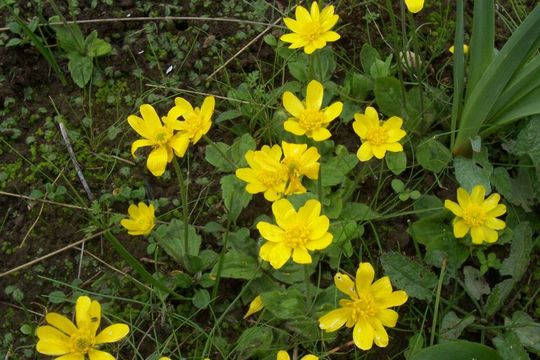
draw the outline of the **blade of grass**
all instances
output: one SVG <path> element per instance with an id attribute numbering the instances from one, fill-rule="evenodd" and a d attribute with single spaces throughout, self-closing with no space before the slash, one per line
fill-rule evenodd
<path id="1" fill-rule="evenodd" d="M 453 75 L 454 86 L 451 125 L 451 129 L 450 133 L 451 137 L 451 147 L 453 147 L 455 139 L 457 125 L 457 121 L 460 117 L 462 110 L 462 101 L 465 82 L 465 66 L 463 46 L 464 40 L 464 11 L 463 0 L 458 0 L 456 3 L 456 25 L 454 45 L 455 51 L 453 59 L 454 60 Z"/>

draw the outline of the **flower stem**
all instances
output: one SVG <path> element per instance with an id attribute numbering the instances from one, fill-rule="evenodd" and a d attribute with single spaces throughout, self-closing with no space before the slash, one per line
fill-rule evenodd
<path id="1" fill-rule="evenodd" d="M 188 255 L 189 244 L 188 237 L 188 220 L 189 222 L 187 191 L 186 186 L 183 175 L 178 162 L 175 155 L 173 158 L 173 166 L 174 166 L 178 181 L 180 196 L 182 204 L 183 212 L 184 234 L 184 250 L 185 254 L 183 255 Z"/>
<path id="2" fill-rule="evenodd" d="M 212 298 L 216 299 L 219 286 L 224 260 L 224 256 L 227 251 L 227 246 L 229 235 L 229 230 L 231 222 L 228 218 L 224 235 L 223 236 L 223 244 L 219 259 L 216 277 L 212 292 Z"/>
<path id="3" fill-rule="evenodd" d="M 437 291 L 435 301 L 434 308 L 434 312 L 432 325 L 430 337 L 430 346 L 434 345 L 435 337 L 435 333 L 437 325 L 437 321 L 439 309 L 439 302 L 440 304 L 442 286 L 446 270 L 447 262 L 446 258 L 442 258 L 441 270 L 437 287 Z"/>
<path id="4" fill-rule="evenodd" d="M 305 281 L 306 289 L 306 308 L 309 310 L 311 306 L 311 301 L 310 282 L 310 278 L 309 269 L 307 265 L 305 265 L 304 268 Z"/>

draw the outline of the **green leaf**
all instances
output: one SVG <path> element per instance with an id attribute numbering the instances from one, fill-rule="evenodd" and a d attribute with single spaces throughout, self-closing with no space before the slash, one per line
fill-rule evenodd
<path id="1" fill-rule="evenodd" d="M 540 117 L 535 117 L 530 119 L 519 133 L 515 141 L 508 144 L 505 148 L 511 153 L 518 156 L 529 156 L 535 165 L 540 165 Z"/>
<path id="2" fill-rule="evenodd" d="M 459 340 L 431 346 L 422 350 L 410 358 L 410 360 L 458 360 L 456 359 L 465 360 L 502 360 L 495 350 L 482 344 Z"/>
<path id="3" fill-rule="evenodd" d="M 434 138 L 433 137 L 421 142 L 419 146 L 416 149 L 415 156 L 416 154 L 416 159 L 421 166 L 425 169 L 432 172 L 438 173 L 445 169 L 452 157 L 450 150 L 445 146 Z"/>
<path id="4" fill-rule="evenodd" d="M 530 261 L 530 256 L 533 249 L 532 230 L 528 222 L 522 222 L 513 229 L 513 239 L 511 245 L 511 251 L 509 257 L 504 260 L 501 269 L 498 271 L 503 275 L 510 275 L 516 283 L 518 282 L 526 272 Z"/>
<path id="5" fill-rule="evenodd" d="M 332 75 L 335 70 L 337 64 L 336 59 L 334 53 L 329 47 L 321 49 L 311 56 L 315 58 L 312 59 L 313 68 L 313 72 L 315 79 L 322 83 L 327 81 L 331 79 Z"/>
<path id="6" fill-rule="evenodd" d="M 464 318 L 465 319 L 460 319 L 452 310 L 443 317 L 441 325 L 440 334 L 440 341 L 441 343 L 450 341 L 458 339 L 467 326 L 471 325 L 475 320 L 474 316 L 470 315 Z"/>
<path id="7" fill-rule="evenodd" d="M 421 219 L 423 218 L 432 216 L 436 211 L 446 216 L 447 212 L 443 207 L 443 203 L 439 197 L 432 195 L 422 195 L 413 205 L 416 212 L 416 216 Z M 438 210 L 432 210 L 436 208 Z"/>
<path id="8" fill-rule="evenodd" d="M 522 345 L 526 347 L 530 351 L 534 351 L 537 355 L 540 354 L 540 323 L 534 322 L 533 318 L 526 313 L 521 311 L 517 311 L 513 313 L 511 321 L 505 317 L 505 326 L 510 326 L 514 328 L 513 330 L 517 335 Z"/>
<path id="9" fill-rule="evenodd" d="M 235 223 L 242 210 L 248 205 L 252 197 L 253 196 L 245 191 L 245 183 L 240 180 L 234 175 L 227 175 L 222 177 L 220 181 L 223 199 L 224 204 L 228 211 L 228 217 L 231 222 Z"/>
<path id="10" fill-rule="evenodd" d="M 259 358 L 258 353 L 264 354 L 267 349 L 271 348 L 274 341 L 272 329 L 267 326 L 253 326 L 255 327 L 250 327 L 244 330 L 236 342 L 236 351 L 239 353 L 238 358 L 249 359 Z"/>
<path id="11" fill-rule="evenodd" d="M 87 46 L 87 55 L 91 57 L 98 57 L 103 56 L 109 54 L 112 50 L 112 46 L 106 41 L 105 40 L 96 38 L 91 41 Z"/>
<path id="12" fill-rule="evenodd" d="M 421 351 L 425 344 L 424 336 L 423 336 L 421 332 L 418 332 L 411 336 L 408 341 L 408 346 L 406 350 L 405 351 L 405 359 L 409 360 L 410 359 L 416 354 L 420 351 Z"/>
<path id="13" fill-rule="evenodd" d="M 343 85 L 344 91 L 348 96 L 352 98 L 356 101 L 360 102 L 365 100 L 368 94 L 373 88 L 373 81 L 364 75 L 356 72 L 349 72 L 345 80 Z"/>
<path id="14" fill-rule="evenodd" d="M 258 265 L 256 258 L 252 256 L 245 255 L 244 253 L 234 250 L 230 250 L 225 253 L 223 261 L 223 266 L 221 272 L 221 277 L 223 278 L 244 279 L 248 280 L 253 278 L 253 276 L 256 272 Z M 212 270 L 212 274 L 216 275 L 218 268 L 219 264 L 216 264 Z"/>
<path id="15" fill-rule="evenodd" d="M 479 301 L 482 295 L 489 295 L 491 290 L 489 285 L 481 274 L 479 270 L 473 267 L 469 266 L 465 266 L 463 269 L 464 277 L 464 285 L 467 293 L 475 299 Z"/>
<path id="16" fill-rule="evenodd" d="M 375 81 L 374 91 L 375 95 L 375 101 L 380 112 L 387 116 L 402 116 L 402 85 L 398 79 L 390 76 L 390 77 L 377 78 Z"/>
<path id="17" fill-rule="evenodd" d="M 407 163 L 407 158 L 405 152 L 387 152 L 385 158 L 386 163 L 389 169 L 393 174 L 398 175 L 402 173 L 406 169 Z"/>
<path id="18" fill-rule="evenodd" d="M 292 61 L 288 62 L 288 69 L 291 75 L 297 80 L 303 83 L 307 83 L 309 74 L 308 73 L 309 69 L 305 61 L 301 60 L 297 60 L 299 61 Z"/>
<path id="19" fill-rule="evenodd" d="M 185 251 L 185 243 L 183 238 L 184 234 L 184 223 L 177 219 L 172 219 L 169 224 L 160 224 L 153 233 L 154 238 L 160 247 L 164 249 L 166 253 L 179 263 L 183 263 L 185 255 L 198 256 L 201 243 L 201 238 L 197 233 L 195 229 L 192 225 L 188 224 L 188 252 Z"/>
<path id="20" fill-rule="evenodd" d="M 503 360 L 530 360 L 530 358 L 526 351 L 521 344 L 518 336 L 513 331 L 509 331 L 503 335 L 496 336 L 492 341 Z"/>
<path id="21" fill-rule="evenodd" d="M 85 41 L 84 37 L 80 28 L 77 24 L 61 24 L 57 25 L 50 25 L 55 31 L 57 40 L 59 47 L 63 50 L 68 54 L 74 52 L 84 56 L 85 52 Z M 58 16 L 54 16 L 49 19 L 50 23 L 56 22 L 60 22 L 61 20 Z"/>
<path id="22" fill-rule="evenodd" d="M 360 54 L 360 58 L 362 66 L 364 73 L 369 73 L 372 65 L 377 59 L 379 60 L 381 59 L 379 54 L 377 50 L 367 43 L 362 46 L 362 48 Z"/>
<path id="23" fill-rule="evenodd" d="M 461 267 L 463 263 L 467 260 L 469 253 L 468 249 L 459 240 L 455 239 L 449 226 L 445 224 L 441 224 L 439 228 L 440 235 L 433 238 L 426 247 L 427 251 L 424 260 L 427 263 L 440 268 L 443 260 L 446 259 L 448 271 L 453 277 Z"/>
<path id="24" fill-rule="evenodd" d="M 456 180 L 457 180 L 461 187 L 465 188 L 469 193 L 475 185 L 483 185 L 488 195 L 491 191 L 490 178 L 494 168 L 488 163 L 481 163 L 474 158 L 473 159 L 469 159 L 462 157 L 456 157 L 454 160 L 454 168 Z"/>
<path id="25" fill-rule="evenodd" d="M 206 161 L 207 161 L 219 170 L 223 172 L 232 172 L 239 168 L 247 166 L 247 163 L 245 157 L 246 152 L 250 150 L 255 150 L 256 144 L 254 139 L 248 134 L 244 134 L 236 139 L 232 145 L 228 145 L 220 142 L 208 145 L 206 148 L 205 157 Z M 226 160 L 229 159 L 233 164 Z"/>
<path id="26" fill-rule="evenodd" d="M 77 53 L 73 52 L 68 54 L 69 61 L 68 66 L 69 71 L 72 78 L 76 85 L 82 88 L 89 82 L 92 76 L 93 70 L 93 62 L 92 57 L 82 56 Z"/>
<path id="27" fill-rule="evenodd" d="M 351 220 L 360 222 L 368 220 L 373 219 L 379 216 L 379 214 L 371 209 L 368 205 L 361 203 L 352 202 L 344 203 L 342 214 L 342 218 L 346 220 Z"/>
<path id="28" fill-rule="evenodd" d="M 423 300 L 431 300 L 433 294 L 433 290 L 437 284 L 437 276 L 417 262 L 407 257 L 395 252 L 391 252 L 381 256 L 380 260 L 385 271 L 385 274 L 389 276 L 392 282 L 397 288 L 405 290 L 409 296 Z"/>
<path id="29" fill-rule="evenodd" d="M 279 290 L 262 293 L 261 296 L 266 309 L 272 313 L 277 319 L 287 320 L 299 316 L 305 315 L 306 310 L 305 307 L 305 298 L 297 289 L 289 289 L 285 290 Z"/>
<path id="30" fill-rule="evenodd" d="M 48 301 L 53 304 L 59 304 L 65 302 L 66 302 L 67 298 L 64 292 L 57 290 L 50 292 L 48 296 Z"/>
<path id="31" fill-rule="evenodd" d="M 533 186 L 534 180 L 531 179 L 529 173 L 526 168 L 519 167 L 517 177 L 511 178 L 507 170 L 501 167 L 495 168 L 491 177 L 491 181 L 493 185 L 505 200 L 517 206 L 521 206 L 527 212 L 531 211 L 534 204 L 534 191 Z"/>
<path id="32" fill-rule="evenodd" d="M 209 305 L 211 298 L 210 293 L 205 289 L 198 289 L 195 293 L 192 299 L 192 302 L 194 306 L 198 309 L 204 309 Z"/>
<path id="33" fill-rule="evenodd" d="M 499 283 L 492 289 L 491 293 L 487 299 L 485 306 L 485 312 L 488 317 L 494 316 L 496 312 L 504 306 L 506 298 L 510 295 L 513 288 L 515 284 L 512 279 L 506 279 Z"/>

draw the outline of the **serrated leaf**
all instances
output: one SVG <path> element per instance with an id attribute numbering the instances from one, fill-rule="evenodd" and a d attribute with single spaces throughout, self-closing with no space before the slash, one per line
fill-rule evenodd
<path id="1" fill-rule="evenodd" d="M 397 288 L 405 290 L 409 296 L 423 300 L 431 300 L 433 294 L 433 290 L 437 284 L 437 276 L 419 263 L 407 257 L 395 252 L 391 252 L 381 256 L 380 260 L 385 271 L 385 274 L 389 276 L 392 282 Z"/>
<path id="2" fill-rule="evenodd" d="M 432 172 L 438 173 L 445 169 L 452 157 L 450 150 L 445 146 L 441 143 L 433 138 L 431 138 L 421 142 L 419 146 L 416 149 L 415 156 L 416 154 L 416 159 L 421 166 L 425 169 Z"/>
<path id="3" fill-rule="evenodd" d="M 532 235 L 532 230 L 528 222 L 522 222 L 513 229 L 513 239 L 511 245 L 511 251 L 509 257 L 504 260 L 501 269 L 498 271 L 503 275 L 510 275 L 516 283 L 518 282 L 526 272 L 530 261 L 530 256 L 533 248 Z"/>
<path id="4" fill-rule="evenodd" d="M 451 311 L 445 315 L 442 320 L 440 332 L 440 339 L 441 343 L 450 341 L 458 339 L 467 326 L 471 325 L 475 320 L 474 316 L 470 315 L 464 318 L 465 319 L 461 319 L 452 311 Z"/>
<path id="5" fill-rule="evenodd" d="M 503 307 L 508 296 L 510 295 L 515 283 L 512 279 L 506 279 L 499 283 L 492 289 L 491 293 L 487 299 L 485 306 L 485 312 L 487 316 L 493 316 L 497 311 Z"/>
<path id="6" fill-rule="evenodd" d="M 410 360 L 458 360 L 456 359 L 465 360 L 502 360 L 495 350 L 482 344 L 459 340 L 431 346 L 422 350 L 410 358 Z"/>

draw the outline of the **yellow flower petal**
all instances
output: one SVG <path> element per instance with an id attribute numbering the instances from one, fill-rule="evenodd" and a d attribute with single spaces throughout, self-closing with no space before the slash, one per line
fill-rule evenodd
<path id="1" fill-rule="evenodd" d="M 293 261 L 299 264 L 308 264 L 312 263 L 312 259 L 310 254 L 309 253 L 306 248 L 297 247 L 292 250 L 292 255 Z"/>
<path id="2" fill-rule="evenodd" d="M 76 323 L 78 329 L 87 328 L 91 320 L 90 307 L 92 303 L 91 299 L 87 296 L 79 296 L 76 302 Z"/>
<path id="3" fill-rule="evenodd" d="M 84 360 L 84 355 L 82 354 L 74 353 L 70 353 L 72 354 L 67 354 L 54 359 L 56 360 Z"/>
<path id="4" fill-rule="evenodd" d="M 53 326 L 67 334 L 70 335 L 77 331 L 77 329 L 73 322 L 64 316 L 57 313 L 51 312 L 52 313 L 47 313 L 45 318 L 48 324 Z"/>
<path id="5" fill-rule="evenodd" d="M 365 111 L 365 116 L 362 121 L 365 121 L 367 127 L 370 129 L 379 127 L 379 117 L 377 112 L 375 108 L 371 107 L 367 107 Z"/>
<path id="6" fill-rule="evenodd" d="M 327 233 L 321 237 L 317 239 L 309 240 L 306 244 L 306 248 L 311 251 L 316 250 L 321 250 L 326 248 L 332 243 L 333 239 L 333 235 L 329 233 Z"/>
<path id="7" fill-rule="evenodd" d="M 382 308 L 386 308 L 398 306 L 402 305 L 407 301 L 408 297 L 408 296 L 406 292 L 402 290 L 398 290 L 393 292 L 386 297 L 382 302 L 381 300 L 380 307 Z"/>
<path id="8" fill-rule="evenodd" d="M 401 152 L 403 151 L 403 147 L 400 143 L 396 142 L 394 143 L 389 143 L 384 145 L 384 148 L 389 152 Z"/>
<path id="9" fill-rule="evenodd" d="M 328 123 L 332 121 L 338 117 L 342 112 L 343 108 L 343 103 L 341 102 L 336 102 L 325 108 L 323 112 L 325 120 Z"/>
<path id="10" fill-rule="evenodd" d="M 482 202 L 482 209 L 487 213 L 496 208 L 500 200 L 500 195 L 496 193 L 493 193 L 486 199 Z"/>
<path id="11" fill-rule="evenodd" d="M 244 316 L 243 318 L 245 319 L 253 314 L 258 312 L 261 311 L 264 307 L 263 300 L 262 302 L 262 297 L 259 295 L 254 298 L 251 302 L 248 310 Z"/>
<path id="12" fill-rule="evenodd" d="M 499 219 L 497 219 L 493 217 L 488 217 L 486 220 L 485 225 L 489 228 L 496 230 L 501 230 L 505 228 L 506 226 L 505 222 Z"/>
<path id="13" fill-rule="evenodd" d="M 306 109 L 312 109 L 319 110 L 322 104 L 324 89 L 321 83 L 315 80 L 311 80 L 307 87 L 306 96 Z"/>
<path id="14" fill-rule="evenodd" d="M 291 202 L 286 199 L 282 199 L 277 201 L 272 204 L 272 211 L 275 217 L 278 226 L 282 228 L 286 228 L 295 220 L 296 216 L 296 211 L 293 206 Z"/>
<path id="15" fill-rule="evenodd" d="M 291 18 L 285 18 L 283 19 L 286 26 L 295 33 L 300 33 L 302 32 L 304 27 L 303 24 Z M 296 34 L 286 34 L 282 36 L 289 35 L 298 35 Z"/>
<path id="16" fill-rule="evenodd" d="M 140 112 L 144 120 L 146 127 L 149 131 L 153 133 L 158 130 L 162 128 L 162 123 L 157 113 L 151 104 L 144 104 L 140 106 Z"/>
<path id="17" fill-rule="evenodd" d="M 363 293 L 369 289 L 373 281 L 375 273 L 373 266 L 369 263 L 365 262 L 364 263 L 360 263 L 356 273 L 356 279 L 355 283 L 356 287 L 356 293 Z"/>
<path id="18" fill-rule="evenodd" d="M 175 100 L 175 107 L 179 109 L 176 111 L 180 112 L 184 114 L 191 112 L 194 110 L 191 104 L 185 99 L 181 97 L 176 97 Z"/>
<path id="19" fill-rule="evenodd" d="M 316 141 L 323 141 L 329 139 L 331 136 L 331 134 L 329 130 L 321 127 L 321 128 L 316 129 L 311 132 L 311 137 Z"/>
<path id="20" fill-rule="evenodd" d="M 405 0 L 405 3 L 409 12 L 413 13 L 417 13 L 421 11 L 424 5 L 424 0 Z"/>
<path id="21" fill-rule="evenodd" d="M 489 243 L 493 243 L 497 241 L 498 237 L 498 235 L 497 231 L 487 227 L 483 227 L 483 231 L 485 236 L 485 241 Z"/>
<path id="22" fill-rule="evenodd" d="M 174 135 L 173 136 L 169 142 L 169 144 L 172 148 L 174 151 L 175 155 L 181 158 L 185 155 L 186 152 L 190 142 L 189 134 L 180 132 L 179 132 Z"/>
<path id="23" fill-rule="evenodd" d="M 464 220 L 460 219 L 454 222 L 453 227 L 454 236 L 457 238 L 462 238 L 469 232 L 470 228 L 470 227 Z"/>
<path id="24" fill-rule="evenodd" d="M 444 207 L 451 211 L 453 214 L 459 217 L 462 217 L 463 215 L 463 209 L 456 203 L 452 201 L 447 199 L 444 203 Z"/>
<path id="25" fill-rule="evenodd" d="M 302 6 L 297 6 L 295 10 L 295 16 L 297 20 L 298 21 L 303 23 L 310 22 L 311 22 L 311 18 L 310 14 L 307 10 L 307 9 Z"/>
<path id="26" fill-rule="evenodd" d="M 39 326 L 37 329 L 36 334 L 39 339 L 44 341 L 57 343 L 60 344 L 65 344 L 66 348 L 70 346 L 70 339 L 67 335 L 56 328 L 51 326 Z"/>
<path id="27" fill-rule="evenodd" d="M 271 251 L 269 255 L 270 265 L 275 269 L 280 269 L 288 261 L 291 256 L 291 248 L 287 246 L 284 242 L 276 244 Z"/>
<path id="28" fill-rule="evenodd" d="M 479 205 L 483 203 L 485 195 L 485 188 L 481 185 L 478 185 L 474 186 L 470 195 L 470 201 L 475 204 Z"/>
<path id="29" fill-rule="evenodd" d="M 319 319 L 319 325 L 320 329 L 324 330 L 327 332 L 332 332 L 336 331 L 344 325 L 351 316 L 352 314 L 351 308 L 340 308 L 331 311 L 320 318 Z"/>
<path id="30" fill-rule="evenodd" d="M 381 347 L 385 347 L 388 345 L 389 341 L 389 337 L 380 320 L 376 318 L 371 318 L 369 322 L 374 330 L 374 342 L 377 346 Z"/>
<path id="31" fill-rule="evenodd" d="M 160 146 L 153 149 L 149 155 L 147 159 L 147 167 L 152 174 L 157 177 L 161 176 L 165 171 L 167 163 L 168 158 L 167 149 L 165 146 Z"/>
<path id="32" fill-rule="evenodd" d="M 340 273 L 337 273 L 334 277 L 334 282 L 336 286 L 339 290 L 347 295 L 352 298 L 357 298 L 357 295 L 355 289 L 355 285 L 354 283 L 348 275 Z"/>
<path id="33" fill-rule="evenodd" d="M 310 223 L 318 219 L 321 212 L 321 203 L 317 200 L 311 199 L 306 201 L 304 205 L 298 210 L 298 215 L 301 220 L 306 223 Z"/>
<path id="34" fill-rule="evenodd" d="M 71 345 L 62 342 L 58 342 L 53 340 L 39 340 L 36 346 L 37 352 L 47 355 L 63 355 L 69 353 L 71 350 Z"/>
<path id="35" fill-rule="evenodd" d="M 277 243 L 270 242 L 268 241 L 261 246 L 259 250 L 259 255 L 261 258 L 262 259 L 269 262 L 270 260 L 270 255 L 272 251 Z"/>
<path id="36" fill-rule="evenodd" d="M 363 350 L 368 350 L 372 348 L 374 337 L 374 329 L 368 321 L 363 319 L 358 321 L 354 327 L 353 332 L 353 341 L 357 347 Z"/>
<path id="37" fill-rule="evenodd" d="M 128 115 L 128 122 L 131 127 L 141 136 L 144 138 L 148 139 L 152 138 L 152 133 L 147 127 L 144 120 L 143 119 L 139 117 L 134 115 L 130 115 L 129 117 Z"/>
<path id="38" fill-rule="evenodd" d="M 364 162 L 370 160 L 373 156 L 372 146 L 371 146 L 369 142 L 363 142 L 357 152 L 357 156 L 359 160 Z"/>
<path id="39" fill-rule="evenodd" d="M 383 159 L 386 153 L 386 147 L 383 145 L 371 145 L 371 149 L 373 153 L 374 156 L 379 159 Z"/>
<path id="40" fill-rule="evenodd" d="M 96 344 L 109 343 L 118 341 L 125 337 L 129 332 L 129 326 L 125 324 L 114 324 L 109 326 L 104 329 L 97 335 L 95 340 Z"/>
<path id="41" fill-rule="evenodd" d="M 342 37 L 339 34 L 333 31 L 327 31 L 321 35 L 322 39 L 327 42 L 333 42 L 338 40 Z M 335 21 L 329 22 L 329 25 L 325 26 L 330 28 L 334 26 L 337 21 L 338 21 L 339 17 L 337 17 L 336 16 Z"/>
<path id="42" fill-rule="evenodd" d="M 401 129 L 403 122 L 403 121 L 400 117 L 394 116 L 391 117 L 383 123 L 382 127 L 387 130 L 394 130 Z"/>
<path id="43" fill-rule="evenodd" d="M 307 130 L 300 126 L 298 122 L 294 120 L 286 120 L 284 123 L 284 129 L 289 132 L 295 135 L 300 136 L 305 135 Z"/>
<path id="44" fill-rule="evenodd" d="M 215 107 L 215 98 L 212 96 L 206 96 L 204 100 L 202 106 L 201 104 L 201 109 L 200 114 L 204 121 L 209 122 L 213 114 Z"/>
<path id="45" fill-rule="evenodd" d="M 154 145 L 154 142 L 150 140 L 144 139 L 140 139 L 133 142 L 131 148 L 131 153 L 133 158 L 136 158 L 136 150 L 140 148 L 141 147 L 151 146 Z"/>
<path id="46" fill-rule="evenodd" d="M 377 317 L 385 327 L 395 327 L 397 323 L 398 318 L 398 314 L 396 311 L 389 309 L 382 309 L 377 313 Z"/>
<path id="47" fill-rule="evenodd" d="M 506 213 L 506 206 L 503 204 L 498 204 L 495 208 L 487 213 L 487 216 L 490 217 L 497 217 L 502 215 Z"/>
<path id="48" fill-rule="evenodd" d="M 388 143 L 397 142 L 406 136 L 406 132 L 404 130 L 400 129 L 391 129 L 386 132 L 387 136 L 387 141 Z"/>
<path id="49" fill-rule="evenodd" d="M 315 219 L 310 221 L 310 225 L 311 229 L 310 239 L 315 240 L 319 239 L 324 236 L 327 232 L 329 228 L 329 224 L 330 224 L 328 217 L 324 216 L 317 216 Z"/>
<path id="50" fill-rule="evenodd" d="M 385 276 L 375 281 L 371 286 L 371 292 L 373 296 L 376 300 L 383 300 L 392 293 L 392 288 L 390 280 L 388 276 Z"/>
<path id="51" fill-rule="evenodd" d="M 473 244 L 478 244 L 476 245 L 482 244 L 485 238 L 485 235 L 482 227 L 475 227 L 471 228 L 471 236 Z"/>
<path id="52" fill-rule="evenodd" d="M 364 117 L 363 113 L 361 118 L 360 116 L 360 120 L 355 120 L 353 123 L 353 129 L 356 134 L 362 139 L 365 139 L 368 133 L 368 129 L 366 123 L 362 120 Z M 355 114 L 355 119 L 358 115 L 360 114 Z"/>
<path id="53" fill-rule="evenodd" d="M 300 360 L 317 360 L 320 358 L 314 355 L 310 354 L 308 355 L 303 356 Z"/>
<path id="54" fill-rule="evenodd" d="M 280 350 L 277 354 L 276 360 L 290 360 L 290 358 L 287 352 L 283 350 Z"/>
<path id="55" fill-rule="evenodd" d="M 460 188 L 457 189 L 457 196 L 458 204 L 463 208 L 465 208 L 469 206 L 470 202 L 469 194 L 468 193 L 465 189 L 460 187 Z"/>
<path id="56" fill-rule="evenodd" d="M 286 91 L 283 95 L 283 103 L 284 107 L 287 111 L 289 113 L 294 117 L 299 118 L 302 113 L 305 109 L 304 105 L 302 103 L 294 94 L 289 91 Z"/>
<path id="57" fill-rule="evenodd" d="M 284 239 L 284 231 L 279 227 L 275 225 L 262 221 L 258 222 L 256 226 L 260 233 L 263 238 L 269 241 L 274 242 L 282 242 Z"/>
<path id="58" fill-rule="evenodd" d="M 102 351 L 94 349 L 90 349 L 88 352 L 88 354 L 89 360 L 115 360 L 115 357 L 113 356 L 109 353 Z"/>

